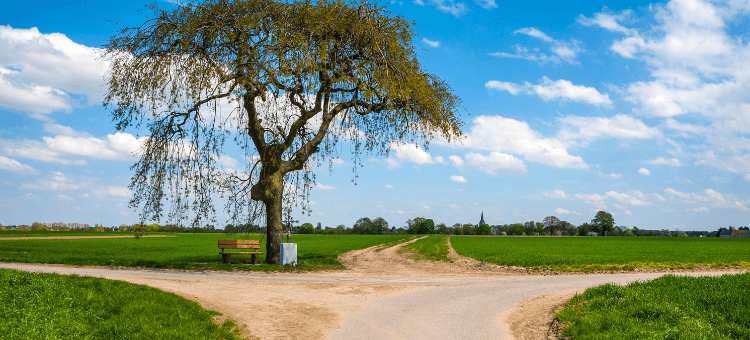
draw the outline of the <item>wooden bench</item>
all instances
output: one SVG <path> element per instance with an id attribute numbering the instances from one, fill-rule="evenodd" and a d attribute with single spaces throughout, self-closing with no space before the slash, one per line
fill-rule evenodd
<path id="1" fill-rule="evenodd" d="M 230 263 L 233 255 L 251 255 L 250 261 L 254 264 L 258 264 L 258 255 L 264 254 L 263 252 L 253 251 L 226 251 L 226 249 L 254 249 L 256 250 L 261 248 L 259 240 L 218 240 L 218 247 L 221 248 L 221 254 L 223 259 L 223 263 Z M 243 258 L 239 259 L 235 259 L 235 261 L 241 261 L 246 262 L 248 258 Z"/>

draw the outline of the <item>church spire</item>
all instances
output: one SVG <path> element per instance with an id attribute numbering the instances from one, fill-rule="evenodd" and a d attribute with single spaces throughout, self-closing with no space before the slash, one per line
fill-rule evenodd
<path id="1" fill-rule="evenodd" d="M 479 225 L 486 224 L 483 217 L 483 211 L 482 211 L 480 219 Z"/>

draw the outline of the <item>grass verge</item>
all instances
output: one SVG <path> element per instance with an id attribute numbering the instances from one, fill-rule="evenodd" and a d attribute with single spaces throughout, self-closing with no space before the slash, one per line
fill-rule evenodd
<path id="1" fill-rule="evenodd" d="M 738 275 L 726 275 L 715 277 L 691 277 L 667 275 L 650 281 L 632 283 L 626 286 L 608 284 L 588 289 L 582 295 L 578 295 L 568 302 L 565 309 L 557 313 L 557 318 L 564 323 L 569 323 L 565 328 L 564 336 L 573 336 L 576 340 L 595 339 L 750 339 L 750 274 L 746 273 Z"/>
<path id="2" fill-rule="evenodd" d="M 213 317 L 220 314 L 203 309 L 196 303 L 176 295 L 145 286 L 118 281 L 72 275 L 68 276 L 55 274 L 32 273 L 0 268 L 0 338 L 5 339 L 227 339 L 241 339 L 239 332 L 232 321 L 226 321 L 219 325 L 213 322 Z"/>
<path id="3" fill-rule="evenodd" d="M 458 254 L 486 262 L 502 265 L 526 267 L 537 270 L 550 270 L 568 272 L 630 271 L 640 268 L 665 269 L 719 269 L 750 268 L 750 239 L 728 238 L 681 238 L 659 237 L 471 237 L 452 236 L 451 245 Z"/>
<path id="4" fill-rule="evenodd" d="M 222 264 L 217 245 L 219 239 L 261 239 L 262 235 L 190 234 L 176 234 L 177 237 L 96 239 L 66 239 L 0 240 L 0 262 L 64 264 L 82 266 L 108 266 L 143 267 L 173 269 L 207 269 L 229 271 L 237 270 L 252 271 L 299 271 L 340 270 L 345 268 L 336 260 L 340 254 L 353 250 L 362 249 L 380 244 L 406 239 L 409 235 L 293 235 L 291 241 L 298 244 L 298 267 L 270 265 L 256 265 Z M 261 264 L 265 259 L 265 238 L 263 238 L 260 260 Z"/>
<path id="5" fill-rule="evenodd" d="M 447 237 L 443 235 L 431 235 L 404 246 L 398 251 L 401 253 L 408 253 L 410 258 L 417 260 L 424 259 L 433 261 L 452 262 L 447 256 L 448 252 Z"/>
<path id="6" fill-rule="evenodd" d="M 419 236 L 415 235 L 412 235 L 407 237 L 403 238 L 396 239 L 392 241 L 381 244 L 376 247 L 375 251 L 378 252 L 383 250 L 394 246 L 401 243 L 407 242 Z"/>

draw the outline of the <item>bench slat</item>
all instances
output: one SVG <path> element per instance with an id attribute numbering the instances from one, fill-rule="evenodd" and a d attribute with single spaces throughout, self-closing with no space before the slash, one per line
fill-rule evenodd
<path id="1" fill-rule="evenodd" d="M 262 248 L 258 245 L 220 245 L 217 247 L 221 248 L 234 249 L 245 249 L 250 248 L 254 249 L 258 249 Z"/>
<path id="2" fill-rule="evenodd" d="M 265 254 L 262 252 L 219 252 L 219 254 L 223 254 L 240 255 L 258 255 Z"/>
<path id="3" fill-rule="evenodd" d="M 221 245 L 255 245 L 259 246 L 261 241 L 257 240 L 218 240 L 218 244 Z"/>

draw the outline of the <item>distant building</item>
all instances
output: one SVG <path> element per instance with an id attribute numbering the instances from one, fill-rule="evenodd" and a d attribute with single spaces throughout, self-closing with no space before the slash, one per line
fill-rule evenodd
<path id="1" fill-rule="evenodd" d="M 477 225 L 480 226 L 483 224 L 486 224 L 483 217 L 483 211 L 482 211 L 479 224 Z"/>
<path id="2" fill-rule="evenodd" d="M 720 231 L 719 237 L 731 237 L 733 231 L 731 230 L 725 230 L 727 229 Z"/>
<path id="3" fill-rule="evenodd" d="M 746 230 L 733 230 L 729 236 L 725 236 L 727 237 L 736 238 L 750 238 L 750 231 Z M 722 235 L 722 237 L 725 237 L 723 234 Z"/>
<path id="4" fill-rule="evenodd" d="M 687 232 L 689 237 L 708 237 L 709 233 L 708 231 L 691 231 Z"/>

